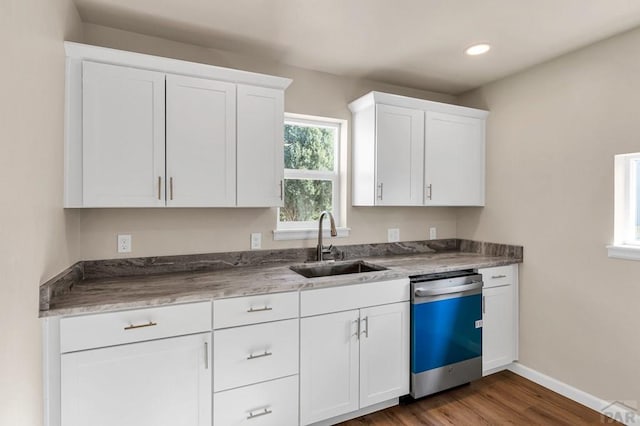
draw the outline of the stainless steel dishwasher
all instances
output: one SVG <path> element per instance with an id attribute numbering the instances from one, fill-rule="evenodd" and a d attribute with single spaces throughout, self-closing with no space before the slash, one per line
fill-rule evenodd
<path id="1" fill-rule="evenodd" d="M 411 277 L 411 397 L 418 398 L 469 382 L 482 377 L 482 275 L 471 270 L 459 271 Z"/>

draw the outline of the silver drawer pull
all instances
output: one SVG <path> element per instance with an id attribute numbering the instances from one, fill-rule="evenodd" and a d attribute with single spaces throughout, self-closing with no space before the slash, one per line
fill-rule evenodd
<path id="1" fill-rule="evenodd" d="M 144 324 L 136 325 L 130 324 L 129 326 L 125 327 L 124 326 L 124 330 L 129 330 L 141 328 L 148 327 L 156 326 L 158 324 L 155 322 L 149 321 L 148 323 Z"/>
<path id="2" fill-rule="evenodd" d="M 490 277 L 492 278 L 490 279 L 496 279 L 505 278 L 508 276 L 506 275 L 495 275 Z"/>
<path id="3" fill-rule="evenodd" d="M 254 308 L 252 307 L 248 310 L 247 311 L 248 313 L 257 312 L 271 311 L 273 308 L 266 306 L 265 306 L 261 308 Z"/>
<path id="4" fill-rule="evenodd" d="M 251 354 L 251 355 L 247 357 L 247 360 L 251 360 L 266 357 L 274 355 L 272 353 L 265 350 L 264 353 L 256 355 Z"/>
<path id="5" fill-rule="evenodd" d="M 250 412 L 248 417 L 247 418 L 248 420 L 267 415 L 272 413 L 272 410 L 266 408 L 255 414 L 252 412 Z"/>

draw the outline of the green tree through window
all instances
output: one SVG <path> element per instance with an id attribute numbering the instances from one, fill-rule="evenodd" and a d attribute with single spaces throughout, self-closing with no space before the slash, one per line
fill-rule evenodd
<path id="1" fill-rule="evenodd" d="M 284 193 L 284 206 L 279 209 L 279 223 L 297 223 L 316 221 L 323 210 L 332 211 L 335 207 L 337 179 L 337 160 L 338 126 L 332 123 L 312 122 L 308 121 L 286 120 L 284 128 L 284 158 L 285 170 Z"/>

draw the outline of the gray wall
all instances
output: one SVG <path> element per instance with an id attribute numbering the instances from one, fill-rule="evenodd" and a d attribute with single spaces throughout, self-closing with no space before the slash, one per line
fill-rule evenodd
<path id="1" fill-rule="evenodd" d="M 1 89 L 0 108 L 1 149 L 0 162 L 0 190 L 3 200 L 0 219 L 0 425 L 38 425 L 42 423 L 41 325 L 38 316 L 39 284 L 79 259 L 79 213 L 62 210 L 64 79 L 64 58 L 63 39 L 81 39 L 80 20 L 71 0 L 21 0 L 17 1 L 0 1 L 0 48 L 3 58 L 0 74 Z"/>
<path id="2" fill-rule="evenodd" d="M 610 259 L 605 248 L 613 239 L 613 158 L 616 153 L 640 152 L 640 115 L 637 96 L 640 91 L 640 29 L 607 40 L 484 87 L 460 98 L 465 105 L 485 107 L 491 111 L 487 129 L 487 208 L 461 211 L 457 225 L 458 237 L 524 244 L 525 261 L 521 268 L 520 319 L 520 359 L 525 365 L 606 400 L 640 401 L 638 323 L 638 302 L 640 298 L 640 262 Z"/>

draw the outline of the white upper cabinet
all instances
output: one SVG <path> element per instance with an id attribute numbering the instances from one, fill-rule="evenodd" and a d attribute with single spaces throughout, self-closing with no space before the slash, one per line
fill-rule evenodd
<path id="1" fill-rule="evenodd" d="M 267 207 L 282 205 L 284 91 L 292 80 L 283 78 L 152 56 L 66 42 L 67 74 L 65 117 L 65 207 Z"/>
<path id="2" fill-rule="evenodd" d="M 236 85 L 232 83 L 180 76 L 166 75 L 166 126 L 167 178 L 168 182 L 167 205 L 185 207 L 228 207 L 236 204 Z"/>
<path id="3" fill-rule="evenodd" d="M 156 72 L 88 62 L 82 64 L 82 113 L 83 117 L 82 136 L 82 192 L 83 204 L 88 207 L 150 207 L 164 205 L 165 131 L 165 103 L 164 74 Z"/>
<path id="4" fill-rule="evenodd" d="M 377 92 L 371 92 L 348 105 L 353 113 L 353 205 L 360 206 L 394 205 L 399 206 L 480 206 L 484 205 L 484 181 L 485 119 L 489 112 L 463 107 Z"/>
<path id="5" fill-rule="evenodd" d="M 260 207 L 279 206 L 283 205 L 284 151 L 283 145 L 284 135 L 284 94 L 282 90 L 244 85 L 237 85 L 237 92 L 238 129 L 237 142 L 238 167 L 237 172 L 237 206 L 242 207 Z"/>
<path id="6" fill-rule="evenodd" d="M 377 105 L 376 110 L 376 149 L 375 153 L 376 163 L 376 205 L 421 205 L 423 200 L 422 195 L 423 180 L 422 163 L 424 148 L 424 111 L 387 105 Z"/>
<path id="7" fill-rule="evenodd" d="M 426 116 L 426 137 L 424 162 L 425 166 L 425 205 L 442 206 L 453 206 L 484 205 L 484 197 L 485 123 L 484 119 L 427 111 Z"/>

